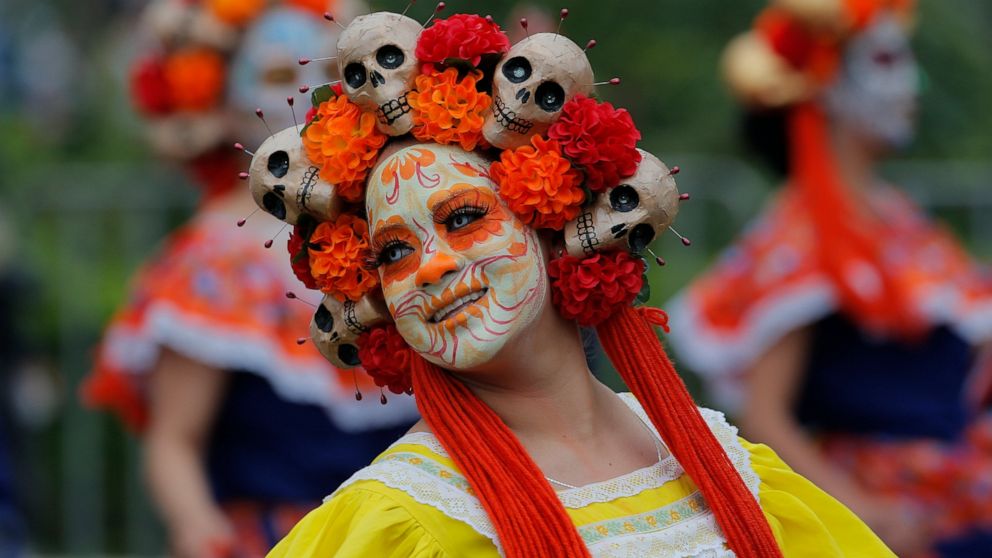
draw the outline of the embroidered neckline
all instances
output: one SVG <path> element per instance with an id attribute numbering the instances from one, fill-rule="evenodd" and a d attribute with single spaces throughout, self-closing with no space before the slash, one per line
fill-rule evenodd
<path id="1" fill-rule="evenodd" d="M 713 515 L 698 490 L 681 499 L 644 513 L 608 519 L 577 527 L 595 557 L 615 557 L 635 555 L 674 555 L 699 558 L 729 558 L 735 556 L 725 545 L 725 540 Z M 502 555 L 502 548 L 492 524 L 464 476 L 452 466 L 445 465 L 434 458 L 399 446 L 406 445 L 421 446 L 437 456 L 448 458 L 447 453 L 432 433 L 418 432 L 403 436 L 393 444 L 371 465 L 361 470 L 340 486 L 328 499 L 357 481 L 372 480 L 405 493 L 420 504 L 434 508 L 450 518 L 463 522 L 481 535 L 491 540 Z M 566 508 L 579 509 L 594 503 L 603 503 L 637 495 L 681 477 L 685 470 L 670 453 L 661 462 L 614 478 L 557 493 Z M 751 466 L 750 455 L 737 438 L 737 429 L 728 423 L 722 413 L 700 407 L 701 414 L 753 495 L 757 498 L 759 478 Z M 641 406 L 631 394 L 619 394 L 622 400 L 658 436 Z"/>

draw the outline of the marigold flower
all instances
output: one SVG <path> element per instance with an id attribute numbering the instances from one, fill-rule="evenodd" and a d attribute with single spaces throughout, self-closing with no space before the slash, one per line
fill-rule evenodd
<path id="1" fill-rule="evenodd" d="M 176 109 L 197 111 L 210 108 L 219 101 L 226 79 L 225 75 L 226 71 L 223 59 L 217 52 L 206 48 L 197 48 L 177 52 L 166 59 L 163 68 L 163 74 L 173 103 Z"/>
<path id="2" fill-rule="evenodd" d="M 416 49 L 416 56 L 419 61 L 430 65 L 443 63 L 450 59 L 464 60 L 477 67 L 484 55 L 498 55 L 506 53 L 510 47 L 509 39 L 496 23 L 478 15 L 457 14 L 448 18 L 438 20 L 420 34 Z"/>
<path id="3" fill-rule="evenodd" d="M 548 137 L 561 143 L 562 151 L 571 161 L 582 169 L 586 178 L 586 185 L 592 192 L 599 192 L 618 185 L 621 178 L 632 176 L 636 171 L 642 157 L 635 147 L 641 136 L 627 110 L 614 108 L 610 103 L 601 103 L 582 95 L 578 95 L 563 106 L 561 115 L 548 130 Z"/>
<path id="4" fill-rule="evenodd" d="M 321 166 L 320 177 L 337 186 L 337 191 L 346 201 L 357 202 L 362 200 L 364 193 L 364 181 L 369 170 L 375 163 L 380 151 L 388 137 L 377 130 L 375 114 L 364 112 L 344 95 L 326 101 L 319 106 L 314 120 L 310 122 L 303 136 L 303 142 L 308 158 L 315 164 Z"/>
<path id="5" fill-rule="evenodd" d="M 332 222 L 323 222 L 318 225 L 310 239 L 308 250 L 310 262 L 310 272 L 315 282 L 321 291 L 334 297 L 341 301 L 347 300 L 356 301 L 378 285 L 378 276 L 366 270 L 363 264 L 370 246 L 367 222 L 351 214 L 343 214 Z"/>
<path id="6" fill-rule="evenodd" d="M 561 315 L 567 319 L 574 319 L 582 326 L 595 326 L 611 316 L 620 307 L 631 304 L 643 286 L 644 261 L 623 251 L 598 253 L 586 259 L 565 255 L 549 262 L 548 273 L 551 278 L 552 300 Z"/>
<path id="7" fill-rule="evenodd" d="M 423 141 L 432 141 L 443 144 L 456 144 L 469 151 L 481 145 L 487 147 L 482 135 L 485 114 L 491 103 L 490 95 L 477 91 L 476 84 L 483 74 L 477 71 L 470 73 L 460 80 L 456 68 L 449 68 L 440 73 L 422 74 L 416 77 L 414 90 L 408 94 L 408 101 L 413 111 L 414 126 L 412 132 L 417 139 Z"/>
<path id="8" fill-rule="evenodd" d="M 385 387 L 391 392 L 397 394 L 410 393 L 412 389 L 412 381 L 410 367 L 411 360 L 414 356 L 411 348 L 399 333 L 394 323 L 382 326 L 377 326 L 359 336 L 356 342 L 359 348 L 359 356 L 362 366 L 371 377 L 376 385 L 380 387 Z"/>
<path id="9" fill-rule="evenodd" d="M 266 4 L 266 0 L 206 0 L 206 6 L 219 20 L 232 25 L 239 26 L 243 26 L 260 14 Z"/>
<path id="10" fill-rule="evenodd" d="M 581 188 L 581 176 L 561 153 L 558 142 L 535 136 L 531 138 L 531 144 L 502 152 L 499 161 L 493 163 L 490 172 L 499 189 L 499 194 L 509 208 L 524 222 L 534 228 L 562 229 L 566 223 L 577 216 L 585 199 L 585 193 Z"/>

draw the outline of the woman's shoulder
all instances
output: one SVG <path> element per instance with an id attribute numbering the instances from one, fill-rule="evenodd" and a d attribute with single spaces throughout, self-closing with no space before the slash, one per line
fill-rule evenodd
<path id="1" fill-rule="evenodd" d="M 332 556 L 336 557 L 369 556 L 497 556 L 496 533 L 468 483 L 431 433 L 409 433 L 397 441 L 366 467 L 358 471 L 303 520 L 273 551 L 270 556 Z"/>

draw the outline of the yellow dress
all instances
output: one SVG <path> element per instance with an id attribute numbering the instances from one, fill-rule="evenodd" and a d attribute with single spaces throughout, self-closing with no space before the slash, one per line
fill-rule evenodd
<path id="1" fill-rule="evenodd" d="M 412 557 L 497 558 L 501 550 L 493 527 L 468 483 L 435 438 L 429 433 L 414 433 L 401 438 L 370 465 L 357 473 L 304 519 L 270 552 L 269 558 L 367 558 Z M 609 480 L 557 493 L 595 558 L 645 556 L 718 558 L 733 557 L 703 497 L 671 455 L 655 465 Z M 721 413 L 701 408 L 703 416 L 751 491 L 757 496 L 785 557 L 893 557 L 893 553 L 848 509 L 789 468 L 768 447 L 743 441 Z M 621 397 L 646 424 L 651 424 L 636 400 L 627 393 Z"/>

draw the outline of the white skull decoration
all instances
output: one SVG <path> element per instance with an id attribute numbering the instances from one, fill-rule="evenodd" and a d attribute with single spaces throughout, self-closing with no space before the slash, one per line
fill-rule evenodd
<path id="1" fill-rule="evenodd" d="M 368 331 L 372 326 L 390 321 L 390 316 L 380 291 L 376 290 L 356 302 L 349 301 L 341 302 L 330 295 L 325 295 L 313 317 L 310 328 L 311 338 L 321 354 L 339 368 L 350 368 L 360 365 L 356 340 L 363 333 Z"/>
<path id="2" fill-rule="evenodd" d="M 626 249 L 636 254 L 641 252 L 659 235 L 673 223 L 678 211 L 679 195 L 672 171 L 656 157 L 639 149 L 642 159 L 635 174 L 617 186 L 598 195 L 594 203 L 585 209 L 576 219 L 565 225 L 565 241 L 567 254 L 578 257 L 587 257 L 598 251 L 621 247 L 626 241 Z"/>
<path id="3" fill-rule="evenodd" d="M 319 168 L 308 159 L 303 149 L 301 138 L 295 127 L 291 126 L 269 137 L 256 151 L 252 159 L 249 176 L 249 186 L 253 199 L 260 208 L 290 225 L 296 225 L 301 214 L 307 214 L 321 221 L 333 220 L 339 212 L 340 197 L 334 195 L 336 188 L 319 177 Z"/>
<path id="4" fill-rule="evenodd" d="M 385 11 L 356 17 L 342 32 L 337 44 L 338 64 L 344 91 L 350 99 L 366 111 L 373 112 L 378 116 L 377 126 L 380 131 L 391 136 L 403 135 L 412 129 L 413 121 L 407 95 L 413 86 L 418 67 L 415 53 L 417 41 L 422 28 L 421 23 L 402 15 Z"/>
<path id="5" fill-rule="evenodd" d="M 511 149 L 527 144 L 532 136 L 544 133 L 558 116 L 564 104 L 579 94 L 590 94 L 593 89 L 593 71 L 585 52 L 567 37 L 553 33 L 537 33 L 513 45 L 496 70 L 493 81 L 493 101 L 491 113 L 486 116 L 482 134 L 491 145 L 503 149 Z"/>

